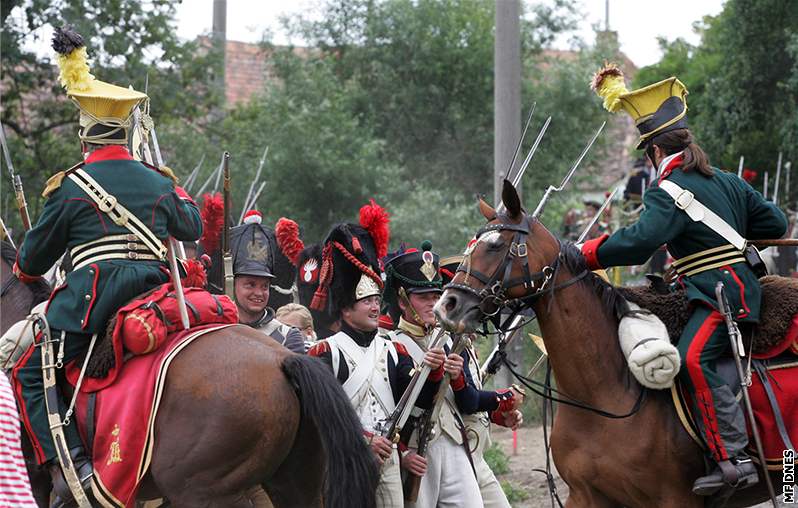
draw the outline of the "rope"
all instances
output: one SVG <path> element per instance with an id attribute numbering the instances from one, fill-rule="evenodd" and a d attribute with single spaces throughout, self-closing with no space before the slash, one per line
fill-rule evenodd
<path id="1" fill-rule="evenodd" d="M 334 240 L 331 245 L 335 246 L 348 261 L 353 264 L 362 272 L 374 280 L 381 289 L 385 286 L 380 276 L 374 272 L 371 268 L 362 262 L 345 248 L 342 244 Z"/>

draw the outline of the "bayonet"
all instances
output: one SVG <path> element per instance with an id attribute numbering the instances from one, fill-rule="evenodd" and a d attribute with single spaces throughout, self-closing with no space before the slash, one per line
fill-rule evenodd
<path id="1" fill-rule="evenodd" d="M 535 153 L 543 136 L 547 130 L 551 120 L 551 116 L 549 116 L 539 132 L 537 137 L 518 172 L 513 176 L 513 180 L 510 181 L 516 189 L 521 180 Z M 497 213 L 501 213 L 504 209 L 504 204 L 500 202 L 496 208 Z"/>
<path id="2" fill-rule="evenodd" d="M 539 217 L 552 193 L 557 192 L 561 192 L 570 180 L 578 167 L 605 127 L 606 122 L 602 122 L 600 126 L 573 165 L 561 183 L 559 187 L 549 186 L 545 192 L 543 197 L 536 208 L 532 215 L 535 218 Z"/>
<path id="3" fill-rule="evenodd" d="M 16 246 L 10 233 L 1 217 L 0 218 L 0 225 L 2 228 L 2 236 L 7 240 L 16 251 Z"/>
<path id="4" fill-rule="evenodd" d="M 193 186 L 201 169 L 203 163 L 205 158 L 205 154 L 202 154 L 201 159 L 187 179 L 184 187 L 186 191 L 190 193 L 190 190 Z"/>
<path id="5" fill-rule="evenodd" d="M 267 146 L 260 160 L 258 168 L 255 177 L 251 183 L 244 201 L 245 205 L 242 210 L 241 215 L 239 219 L 239 223 L 243 222 L 243 217 L 250 207 L 248 204 L 250 201 L 254 187 L 258 181 L 267 156 L 269 150 L 269 146 Z"/>
<path id="6" fill-rule="evenodd" d="M 597 212 L 593 217 L 590 222 L 587 226 L 582 232 L 576 242 L 578 244 L 582 243 L 586 238 L 591 230 L 598 221 L 604 212 L 610 204 L 619 190 L 621 186 L 617 186 L 606 199 L 600 208 Z"/>
<path id="7" fill-rule="evenodd" d="M 763 186 L 763 196 L 766 200 L 768 196 L 769 184 L 768 179 L 769 181 L 769 172 L 765 172 Z"/>
<path id="8" fill-rule="evenodd" d="M 744 156 L 741 155 L 739 160 L 738 171 L 738 177 L 742 179 L 743 178 L 744 160 Z"/>
<path id="9" fill-rule="evenodd" d="M 10 154 L 2 123 L 0 123 L 0 140 L 6 164 L 11 177 L 12 183 L 14 188 L 17 205 L 23 227 L 26 231 L 31 229 L 31 222 L 23 187 L 22 181 L 20 175 L 16 174 L 14 168 Z"/>
<path id="10" fill-rule="evenodd" d="M 247 210 L 252 208 L 254 207 L 256 202 L 259 197 L 265 186 L 266 182 L 261 182 L 256 192 L 246 208 Z"/>
<path id="11" fill-rule="evenodd" d="M 525 126 L 521 135 L 518 142 L 512 158 L 507 170 L 505 174 L 507 179 L 513 181 L 513 170 L 517 157 L 520 152 L 524 140 L 536 107 L 536 102 L 534 102 L 526 120 Z"/>
<path id="12" fill-rule="evenodd" d="M 208 186 L 213 178 L 217 176 L 217 182 L 218 180 L 218 175 L 222 172 L 224 162 L 222 160 L 215 170 L 213 170 L 201 187 L 197 193 L 198 196 L 202 195 L 202 194 Z"/>

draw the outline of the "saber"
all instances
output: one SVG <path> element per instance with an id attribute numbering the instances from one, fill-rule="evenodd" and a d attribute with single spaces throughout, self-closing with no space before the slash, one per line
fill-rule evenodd
<path id="1" fill-rule="evenodd" d="M 6 164 L 11 177 L 14 188 L 17 206 L 24 229 L 27 231 L 31 229 L 31 222 L 23 187 L 21 177 L 15 172 L 5 134 L 3 125 L 0 122 L 0 140 Z"/>
<path id="2" fill-rule="evenodd" d="M 738 171 L 738 178 L 742 178 L 743 176 L 744 156 L 741 155 L 739 160 Z"/>
<path id="3" fill-rule="evenodd" d="M 594 216 L 590 222 L 580 235 L 576 242 L 576 244 L 582 243 L 588 235 L 590 231 L 598 221 L 604 212 L 612 201 L 619 190 L 621 186 L 617 186 L 607 198 Z"/>
<path id="4" fill-rule="evenodd" d="M 580 155 L 570 170 L 561 183 L 559 187 L 549 186 L 545 192 L 541 200 L 532 215 L 536 219 L 542 212 L 546 204 L 552 193 L 557 192 L 561 192 L 567 184 L 584 158 L 603 130 L 607 122 L 603 122 L 600 126 L 589 142 L 585 147 Z"/>
<path id="5" fill-rule="evenodd" d="M 731 309 L 724 292 L 724 283 L 719 281 L 716 286 L 715 291 L 718 304 L 727 326 L 729 337 L 742 392 L 744 404 L 752 434 L 754 438 L 758 456 L 764 475 L 769 494 L 774 508 L 778 508 L 775 491 L 768 472 L 766 460 L 757 424 L 754 415 L 747 384 L 750 380 L 750 370 L 746 378 L 742 365 L 741 357 L 746 355 L 741 332 L 733 319 Z"/>

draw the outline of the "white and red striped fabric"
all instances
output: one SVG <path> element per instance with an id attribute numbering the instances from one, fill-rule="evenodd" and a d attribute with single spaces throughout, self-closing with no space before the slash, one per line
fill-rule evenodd
<path id="1" fill-rule="evenodd" d="M 0 372 L 0 507 L 27 508 L 36 508 L 37 505 L 32 495 L 28 474 L 25 465 L 20 442 L 20 421 L 12 389 L 6 376 Z"/>

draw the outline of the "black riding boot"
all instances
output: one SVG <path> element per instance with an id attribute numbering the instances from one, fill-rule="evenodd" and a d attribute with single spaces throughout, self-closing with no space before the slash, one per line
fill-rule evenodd
<path id="1" fill-rule="evenodd" d="M 732 459 L 719 462 L 715 469 L 710 474 L 700 478 L 695 481 L 692 489 L 695 494 L 703 496 L 709 496 L 714 494 L 722 488 L 728 487 L 737 490 L 743 489 L 755 485 L 759 480 L 756 468 L 752 461 L 747 455 L 742 454 Z"/>
<path id="2" fill-rule="evenodd" d="M 69 450 L 70 456 L 73 462 L 81 486 L 91 501 L 93 498 L 91 491 L 91 483 L 93 475 L 93 468 L 90 460 L 82 447 L 76 447 Z M 56 498 L 52 505 L 53 508 L 62 507 L 73 501 L 73 496 L 65 479 L 58 459 L 57 458 L 49 462 L 48 468 L 52 478 L 53 486 Z"/>

